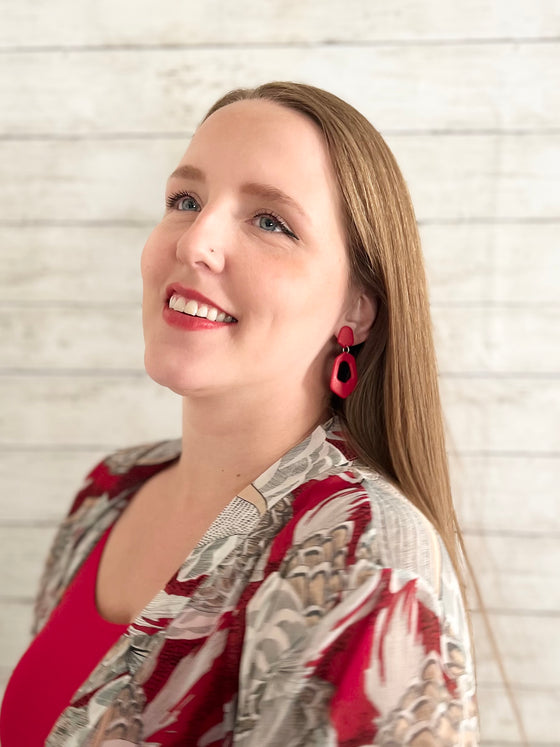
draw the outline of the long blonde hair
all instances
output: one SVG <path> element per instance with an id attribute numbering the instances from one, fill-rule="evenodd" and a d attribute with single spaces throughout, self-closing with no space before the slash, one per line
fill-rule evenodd
<path id="1" fill-rule="evenodd" d="M 356 353 L 359 382 L 353 394 L 345 402 L 333 397 L 333 407 L 339 412 L 353 446 L 366 464 L 385 475 L 423 512 L 440 533 L 463 586 L 461 558 L 462 540 L 452 500 L 425 272 L 414 211 L 406 184 L 393 155 L 380 134 L 363 115 L 335 95 L 312 86 L 290 82 L 272 82 L 250 89 L 237 89 L 220 98 L 206 114 L 205 119 L 218 109 L 241 100 L 264 99 L 298 111 L 310 117 L 322 130 L 340 190 L 346 227 L 352 281 L 377 299 L 378 311 L 368 338 Z"/>
<path id="2" fill-rule="evenodd" d="M 338 183 L 346 225 L 351 281 L 377 299 L 377 315 L 367 340 L 355 349 L 359 378 L 358 387 L 346 401 L 333 397 L 332 407 L 341 417 L 350 441 L 364 463 L 385 476 L 431 521 L 441 536 L 455 569 L 465 602 L 465 581 L 467 569 L 524 746 L 528 742 L 518 703 L 513 693 L 476 578 L 469 564 L 452 499 L 441 402 L 424 263 L 414 210 L 405 181 L 392 153 L 379 133 L 366 118 L 350 105 L 333 94 L 309 85 L 290 82 L 272 82 L 250 89 L 235 89 L 219 99 L 206 114 L 205 119 L 222 107 L 241 100 L 260 99 L 270 101 L 307 115 L 322 131 Z"/>

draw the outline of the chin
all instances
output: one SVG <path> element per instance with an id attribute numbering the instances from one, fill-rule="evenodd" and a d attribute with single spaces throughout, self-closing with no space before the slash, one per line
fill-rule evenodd
<path id="1" fill-rule="evenodd" d="M 146 353 L 144 361 L 145 369 L 149 377 L 156 383 L 172 391 L 180 396 L 189 396 L 203 393 L 208 390 L 209 383 L 207 373 L 200 371 L 189 371 L 187 366 L 181 366 L 177 360 L 171 361 L 165 361 L 163 356 L 151 355 Z"/>

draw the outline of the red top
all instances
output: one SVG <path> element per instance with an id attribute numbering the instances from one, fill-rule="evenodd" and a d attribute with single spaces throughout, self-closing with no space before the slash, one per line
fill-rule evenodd
<path id="1" fill-rule="evenodd" d="M 79 571 L 45 625 L 33 641 L 15 669 L 8 684 L 0 715 L 0 741 L 3 747 L 43 747 L 48 735 L 61 713 L 69 704 L 71 698 L 110 648 L 128 627 L 108 622 L 100 616 L 95 603 L 95 587 L 100 557 L 110 532 L 111 526 L 105 533 Z"/>

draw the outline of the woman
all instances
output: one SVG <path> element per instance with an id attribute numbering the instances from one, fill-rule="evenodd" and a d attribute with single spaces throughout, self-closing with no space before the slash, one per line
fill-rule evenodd
<path id="1" fill-rule="evenodd" d="M 367 121 L 347 104 L 320 89 L 291 83 L 274 83 L 225 95 L 208 113 L 168 183 L 164 216 L 147 241 L 142 257 L 145 364 L 150 377 L 183 397 L 182 440 L 129 449 L 110 456 L 93 470 L 58 533 L 42 582 L 36 610 L 36 638 L 15 673 L 4 703 L 2 744 L 48 745 L 267 745 L 476 744 L 474 684 L 459 572 L 458 529 L 451 501 L 425 279 L 413 211 L 403 179 L 387 146 Z M 22 724 L 23 697 L 34 702 L 37 724 Z M 37 686 L 39 670 L 58 669 L 47 691 Z"/>

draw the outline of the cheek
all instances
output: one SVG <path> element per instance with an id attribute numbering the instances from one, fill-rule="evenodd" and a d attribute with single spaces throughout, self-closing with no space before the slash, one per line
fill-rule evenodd
<path id="1" fill-rule="evenodd" d="M 338 318 L 345 306 L 348 292 L 349 282 L 347 267 L 343 262 L 337 262 L 329 266 L 324 266 L 311 274 L 303 285 L 304 291 L 299 297 L 299 306 L 304 305 L 307 310 L 315 316 L 322 316 L 326 321 Z"/>
<path id="2" fill-rule="evenodd" d="M 159 273 L 163 270 L 164 258 L 164 254 L 161 249 L 161 241 L 156 228 L 149 237 L 143 249 L 140 260 L 140 265 L 141 275 L 144 283 L 148 282 L 152 279 L 156 279 Z"/>

